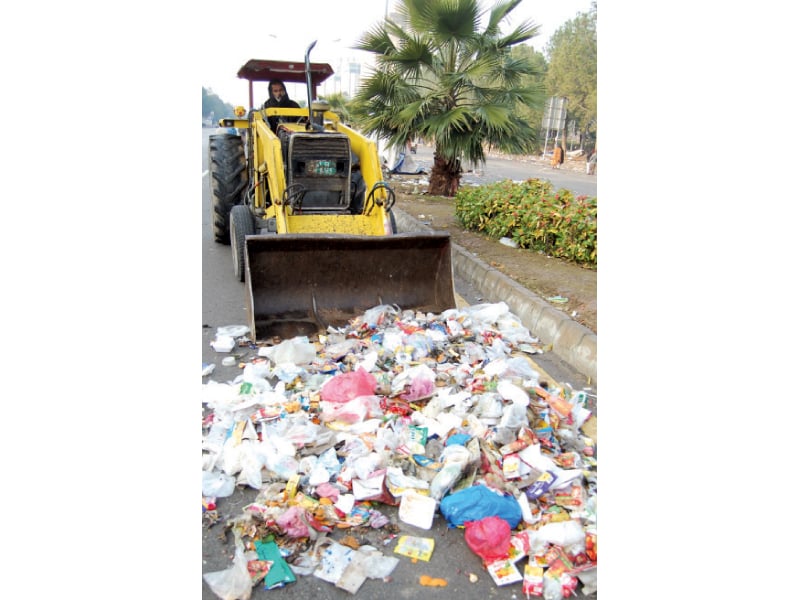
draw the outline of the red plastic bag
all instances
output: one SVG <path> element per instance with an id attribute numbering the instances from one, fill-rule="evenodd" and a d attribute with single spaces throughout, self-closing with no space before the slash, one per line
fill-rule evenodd
<path id="1" fill-rule="evenodd" d="M 333 402 L 344 403 L 361 396 L 372 396 L 377 386 L 377 381 L 374 376 L 360 366 L 357 371 L 338 374 L 324 384 L 320 390 L 320 396 L 322 400 Z"/>
<path id="2" fill-rule="evenodd" d="M 498 516 L 490 516 L 477 521 L 470 521 L 465 523 L 465 540 L 470 549 L 488 563 L 508 556 L 511 542 L 511 528 L 506 520 Z"/>

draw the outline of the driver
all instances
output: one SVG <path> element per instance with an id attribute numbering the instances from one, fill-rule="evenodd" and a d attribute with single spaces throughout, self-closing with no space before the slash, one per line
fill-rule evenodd
<path id="1" fill-rule="evenodd" d="M 284 82 L 280 80 L 273 80 L 269 82 L 269 97 L 263 104 L 264 109 L 272 107 L 291 108 L 300 108 L 299 104 L 289 98 Z M 269 123 L 273 131 L 275 132 L 280 121 L 296 122 L 300 117 L 288 117 L 270 116 Z"/>

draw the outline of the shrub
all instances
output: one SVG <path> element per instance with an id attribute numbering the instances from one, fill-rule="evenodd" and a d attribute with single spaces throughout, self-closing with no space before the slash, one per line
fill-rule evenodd
<path id="1" fill-rule="evenodd" d="M 570 191 L 563 189 L 554 192 L 551 182 L 535 179 L 530 179 L 519 184 L 508 180 L 475 188 L 463 188 L 458 191 L 456 198 L 455 214 L 460 223 L 467 229 L 483 233 L 494 239 L 505 237 L 511 238 L 522 248 L 543 252 L 551 256 L 566 259 L 582 265 L 597 268 L 597 200 L 583 195 L 575 197 Z"/>

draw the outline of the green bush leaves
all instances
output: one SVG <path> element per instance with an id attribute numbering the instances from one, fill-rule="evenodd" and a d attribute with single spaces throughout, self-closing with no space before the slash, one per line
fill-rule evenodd
<path id="1" fill-rule="evenodd" d="M 554 192 L 551 182 L 537 179 L 530 179 L 521 183 L 515 183 L 509 180 L 474 188 L 461 188 L 456 195 L 455 214 L 460 223 L 467 229 L 485 234 L 494 239 L 506 237 L 514 240 L 522 248 L 545 253 L 550 256 L 566 259 L 581 265 L 593 268 L 597 268 L 597 199 L 581 195 L 577 197 L 564 188 Z"/>

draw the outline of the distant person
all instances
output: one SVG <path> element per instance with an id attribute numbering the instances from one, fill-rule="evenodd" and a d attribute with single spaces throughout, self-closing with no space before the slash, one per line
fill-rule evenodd
<path id="1" fill-rule="evenodd" d="M 264 109 L 272 107 L 291 108 L 300 108 L 299 104 L 289 98 L 284 82 L 280 80 L 273 80 L 269 82 L 269 97 L 263 105 Z M 283 117 L 273 116 L 268 118 L 270 126 L 274 132 L 281 121 L 296 122 L 300 117 Z"/>
<path id="2" fill-rule="evenodd" d="M 596 148 L 592 150 L 587 159 L 586 172 L 591 175 L 595 174 L 597 162 L 597 155 Z"/>
<path id="3" fill-rule="evenodd" d="M 560 168 L 560 166 L 564 161 L 564 153 L 563 149 L 560 145 L 554 147 L 553 154 L 551 162 L 551 167 L 556 169 Z"/>

